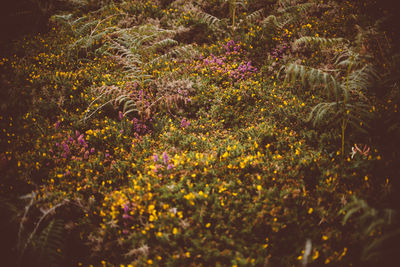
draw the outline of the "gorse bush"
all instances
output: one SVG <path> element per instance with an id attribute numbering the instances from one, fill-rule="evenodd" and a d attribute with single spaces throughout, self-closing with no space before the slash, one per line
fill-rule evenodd
<path id="1" fill-rule="evenodd" d="M 49 32 L 20 37 L 9 43 L 0 62 L 0 111 L 0 172 L 1 211 L 5 217 L 0 226 L 8 232 L 2 240 L 1 250 L 12 257 L 3 264 L 11 266 L 284 266 L 374 266 L 378 264 L 389 266 L 398 251 L 399 145 L 399 61 L 395 31 L 388 29 L 389 16 L 372 1 L 322 1 L 266 0 L 232 1 L 215 0 L 193 1 L 72 1 L 63 12 L 50 13 Z"/>

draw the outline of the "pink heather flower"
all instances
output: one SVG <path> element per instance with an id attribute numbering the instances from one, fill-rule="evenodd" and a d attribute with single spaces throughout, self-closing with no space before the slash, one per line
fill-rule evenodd
<path id="1" fill-rule="evenodd" d="M 183 118 L 181 122 L 181 126 L 182 128 L 186 128 L 186 127 L 190 126 L 190 121 L 186 120 L 186 118 Z"/>
<path id="2" fill-rule="evenodd" d="M 84 136 L 82 133 L 77 139 L 80 145 L 82 145 L 86 147 L 87 146 L 86 142 L 84 138 Z"/>
<path id="3" fill-rule="evenodd" d="M 122 120 L 123 116 L 122 110 L 121 112 L 120 110 L 118 116 L 119 120 Z"/>
<path id="4" fill-rule="evenodd" d="M 67 144 L 63 143 L 63 145 L 62 143 L 65 154 L 69 154 L 70 152 L 70 150 Z"/>
<path id="5" fill-rule="evenodd" d="M 163 161 L 166 166 L 169 162 L 169 158 L 167 153 L 165 151 L 163 154 Z"/>
<path id="6" fill-rule="evenodd" d="M 129 208 L 128 204 L 123 204 L 124 209 L 124 213 L 128 213 L 129 209 Z"/>
<path id="7" fill-rule="evenodd" d="M 124 213 L 122 217 L 124 219 L 132 219 L 132 216 L 129 215 L 129 208 L 128 204 L 123 204 L 124 212 Z"/>
<path id="8" fill-rule="evenodd" d="M 159 158 L 157 154 L 154 154 L 153 157 L 153 161 L 156 162 L 160 159 Z"/>

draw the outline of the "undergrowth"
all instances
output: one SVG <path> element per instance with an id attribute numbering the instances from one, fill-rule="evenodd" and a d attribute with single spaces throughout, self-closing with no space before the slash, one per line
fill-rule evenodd
<path id="1" fill-rule="evenodd" d="M 220 0 L 190 1 L 52 1 L 47 5 L 38 0 L 30 2 L 36 11 L 41 7 L 49 30 L 16 37 L 3 45 L 1 62 L 0 148 L 1 194 L 0 211 L 4 216 L 0 226 L 5 233 L 0 247 L 6 266 L 141 266 L 145 265 L 188 266 L 374 266 L 381 264 L 392 266 L 399 249 L 399 189 L 400 105 L 398 39 L 391 26 L 397 21 L 388 8 L 373 1 L 319 1 L 275 0 L 227 1 Z"/>

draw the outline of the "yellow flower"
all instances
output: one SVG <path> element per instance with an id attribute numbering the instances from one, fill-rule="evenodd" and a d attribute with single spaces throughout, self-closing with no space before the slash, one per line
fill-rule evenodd
<path id="1" fill-rule="evenodd" d="M 316 260 L 319 256 L 319 252 L 320 251 L 316 250 L 312 258 L 314 259 L 312 260 Z"/>
<path id="2" fill-rule="evenodd" d="M 302 260 L 303 257 L 301 255 L 297 257 L 298 260 Z"/>

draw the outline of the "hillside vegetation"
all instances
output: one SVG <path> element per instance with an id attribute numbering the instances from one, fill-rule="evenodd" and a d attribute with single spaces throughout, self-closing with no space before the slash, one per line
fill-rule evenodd
<path id="1" fill-rule="evenodd" d="M 397 23 L 399 18 L 388 1 L 278 0 L 163 0 L 155 1 L 34 0 L 15 2 L 16 8 L 4 18 L 17 28 L 7 28 L 10 35 L 1 42 L 0 77 L 0 148 L 0 203 L 2 240 L 0 249 L 4 266 L 321 266 L 396 266 L 400 249 L 399 191 L 400 187 L 400 88 L 400 60 Z"/>

